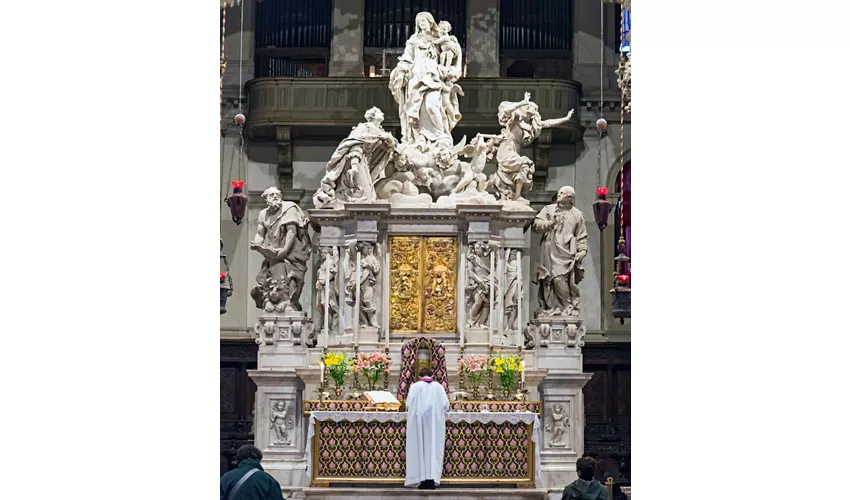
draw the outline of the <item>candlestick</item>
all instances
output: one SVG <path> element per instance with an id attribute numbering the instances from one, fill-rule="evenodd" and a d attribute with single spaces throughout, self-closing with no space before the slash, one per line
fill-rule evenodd
<path id="1" fill-rule="evenodd" d="M 355 346 L 358 344 L 361 309 L 360 293 L 361 293 L 361 250 L 358 245 L 356 256 L 356 267 L 355 271 L 356 277 L 355 294 L 355 303 L 353 316 L 354 326 L 354 342 Z"/>
<path id="2" fill-rule="evenodd" d="M 489 299 L 489 309 L 490 309 L 488 318 L 489 338 L 489 344 L 493 346 L 493 328 L 495 315 L 494 292 L 495 285 L 494 281 L 495 277 L 494 261 L 495 257 L 493 250 L 491 248 L 490 257 L 490 276 Z"/>
<path id="3" fill-rule="evenodd" d="M 523 338 L 521 334 L 522 324 L 522 319 L 523 303 L 522 299 L 523 293 L 522 255 L 522 251 L 518 249 L 516 250 L 517 286 L 517 310 L 516 323 L 517 327 L 515 337 L 519 345 L 523 345 Z"/>
<path id="4" fill-rule="evenodd" d="M 325 262 L 326 267 L 325 274 L 324 297 L 323 296 L 324 306 L 324 317 L 323 326 L 324 346 L 327 347 L 329 334 L 329 298 L 330 292 L 329 288 L 330 284 L 330 275 L 333 257 L 332 254 L 333 250 L 326 255 Z"/>

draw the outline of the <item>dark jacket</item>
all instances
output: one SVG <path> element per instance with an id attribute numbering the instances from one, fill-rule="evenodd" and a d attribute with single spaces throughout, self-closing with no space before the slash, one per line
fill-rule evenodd
<path id="1" fill-rule="evenodd" d="M 244 482 L 232 500 L 284 500 L 279 483 L 269 474 L 265 472 L 258 461 L 254 459 L 245 459 L 239 463 L 237 468 L 226 473 L 220 478 L 220 492 L 221 500 L 226 500 L 229 493 L 248 471 L 252 469 L 260 469 Z"/>
<path id="2" fill-rule="evenodd" d="M 595 480 L 589 481 L 580 478 L 565 487 L 561 500 L 608 500 L 607 490 L 599 481 Z"/>

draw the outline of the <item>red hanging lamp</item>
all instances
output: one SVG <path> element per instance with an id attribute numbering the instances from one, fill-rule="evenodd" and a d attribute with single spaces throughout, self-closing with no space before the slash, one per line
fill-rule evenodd
<path id="1" fill-rule="evenodd" d="M 607 200 L 608 190 L 606 187 L 598 187 L 596 191 L 597 199 L 592 203 L 595 222 L 600 230 L 604 230 L 607 226 L 609 217 L 611 210 L 611 203 Z"/>
<path id="2" fill-rule="evenodd" d="M 232 193 L 225 201 L 229 207 L 232 220 L 238 225 L 241 223 L 245 215 L 247 208 L 247 197 L 244 193 L 244 181 L 238 180 L 232 182 Z"/>

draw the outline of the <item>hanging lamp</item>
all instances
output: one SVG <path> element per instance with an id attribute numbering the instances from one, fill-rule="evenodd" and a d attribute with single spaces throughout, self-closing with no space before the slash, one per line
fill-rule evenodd
<path id="1" fill-rule="evenodd" d="M 601 175 L 603 140 L 607 135 L 607 129 L 608 123 L 604 116 L 604 82 L 604 5 L 600 5 L 600 12 L 600 111 L 600 118 L 596 121 L 598 151 L 597 158 L 596 185 L 596 200 L 592 203 L 594 218 L 596 223 L 600 231 L 604 230 L 607 226 L 612 204 L 607 199 L 608 189 L 602 185 Z"/>
<path id="2" fill-rule="evenodd" d="M 626 109 L 627 86 L 621 84 L 620 133 L 620 170 L 619 174 L 620 190 L 618 255 L 614 258 L 615 268 L 614 288 L 610 291 L 612 299 L 612 313 L 613 317 L 620 320 L 621 325 L 625 323 L 625 319 L 631 318 L 631 276 L 630 259 L 626 254 L 625 223 L 625 199 L 624 120 Z M 621 54 L 619 77 L 624 77 L 624 69 L 627 55 Z M 625 30 L 623 26 L 624 18 L 621 18 L 621 25 L 620 34 L 622 47 Z"/>
<path id="3" fill-rule="evenodd" d="M 228 181 L 232 180 L 231 185 L 232 190 L 230 194 L 224 201 L 229 208 L 231 219 L 235 224 L 240 225 L 245 216 L 248 200 L 244 190 L 246 174 L 245 155 L 244 126 L 246 119 L 242 111 L 242 62 L 240 56 L 239 73 L 239 88 L 238 111 L 233 120 L 239 128 L 238 147 L 239 157 L 236 161 L 237 165 L 236 179 L 233 178 L 233 166 L 237 149 L 233 147 L 228 174 Z M 224 0 L 222 4 L 224 12 L 226 12 L 226 4 L 232 5 L 235 3 L 241 6 L 240 29 L 240 54 L 244 53 L 242 49 L 244 30 L 244 3 Z M 221 86 L 223 90 L 224 69 L 226 62 L 224 48 L 224 22 L 222 28 L 222 51 L 221 55 L 222 63 Z"/>

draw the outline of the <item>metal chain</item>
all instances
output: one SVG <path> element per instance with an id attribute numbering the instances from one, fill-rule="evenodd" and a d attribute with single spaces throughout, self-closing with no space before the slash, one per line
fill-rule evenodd
<path id="1" fill-rule="evenodd" d="M 220 130 L 222 130 L 223 122 L 223 81 L 225 73 L 226 65 L 225 42 L 225 36 L 226 16 L 227 8 L 225 3 L 222 3 L 222 12 L 221 37 L 220 60 Z"/>
<path id="2" fill-rule="evenodd" d="M 602 186 L 601 181 L 601 173 L 602 151 L 602 146 L 603 134 L 601 130 L 598 133 L 598 152 L 597 161 L 596 184 L 597 188 Z"/>
<path id="3" fill-rule="evenodd" d="M 229 186 L 232 179 L 232 175 L 233 165 L 236 160 L 237 149 L 237 145 L 235 143 L 231 149 L 231 156 L 229 164 L 228 174 L 224 181 L 220 195 L 220 197 L 223 201 L 226 197 L 223 195 L 229 193 Z M 240 144 L 239 148 L 240 152 L 242 147 Z M 240 139 L 242 137 L 240 133 Z M 239 173 L 237 169 L 237 174 Z"/>
<path id="4" fill-rule="evenodd" d="M 620 89 L 621 97 L 620 120 L 620 193 L 622 201 L 620 212 L 620 238 L 624 240 L 625 233 L 623 224 L 624 222 L 625 200 L 624 183 L 624 127 L 625 103 L 625 91 L 624 86 Z M 620 47 L 623 44 L 624 16 L 620 15 Z M 621 53 L 620 64 L 621 72 L 625 70 L 625 58 Z"/>
<path id="5" fill-rule="evenodd" d="M 239 133 L 239 161 L 237 169 L 238 180 L 246 180 L 246 160 L 245 145 L 245 141 L 243 133 L 245 128 L 240 124 Z"/>
<path id="6" fill-rule="evenodd" d="M 620 120 L 620 195 L 622 200 L 620 210 L 620 235 L 618 243 L 622 241 L 624 255 L 626 251 L 624 221 L 625 203 L 625 197 L 624 182 L 625 178 L 624 163 L 624 131 L 625 101 L 626 97 L 625 86 L 620 89 L 621 97 Z M 622 38 L 624 29 L 624 18 L 621 14 L 620 41 L 621 47 L 623 42 Z M 625 70 L 625 55 L 621 53 L 620 63 L 621 71 Z M 630 262 L 626 271 L 630 274 Z"/>
<path id="7" fill-rule="evenodd" d="M 604 116 L 604 87 L 603 83 L 604 79 L 604 65 L 605 67 L 604 50 L 605 45 L 604 36 L 604 0 L 600 0 L 600 116 Z M 600 185 L 597 181 L 597 187 Z"/>

